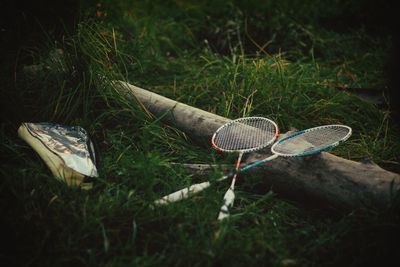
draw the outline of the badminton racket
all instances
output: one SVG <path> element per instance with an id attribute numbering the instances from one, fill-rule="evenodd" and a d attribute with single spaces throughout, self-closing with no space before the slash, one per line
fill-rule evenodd
<path id="1" fill-rule="evenodd" d="M 350 137 L 352 131 L 350 127 L 341 125 L 331 125 L 327 126 L 321 126 L 297 132 L 279 140 L 270 148 L 273 155 L 252 165 L 256 166 L 272 160 L 280 156 L 283 157 L 300 157 L 315 154 L 338 145 L 342 142 Z M 225 201 L 219 212 L 218 220 L 222 220 L 229 217 L 229 209 L 233 204 L 234 196 L 233 192 L 235 179 L 237 174 L 236 172 L 233 177 L 232 183 L 224 198 Z M 249 170 L 250 166 L 247 166 L 243 171 Z"/>
<path id="2" fill-rule="evenodd" d="M 273 155 L 264 159 L 251 164 L 239 170 L 239 173 L 243 172 L 270 161 L 280 156 L 288 157 L 303 156 L 319 153 L 330 149 L 347 140 L 352 135 L 352 130 L 350 127 L 343 125 L 327 125 L 323 126 L 320 126 L 296 132 L 278 140 L 271 148 Z M 202 183 L 194 184 L 189 187 L 180 190 L 165 196 L 162 198 L 154 202 L 154 204 L 159 205 L 167 204 L 185 199 L 190 195 L 195 194 L 209 187 L 211 183 L 207 181 Z M 218 181 L 224 180 L 232 176 L 231 173 L 230 175 L 226 175 L 217 180 Z"/>
<path id="3" fill-rule="evenodd" d="M 211 141 L 213 147 L 222 152 L 235 153 L 239 153 L 239 155 L 235 170 L 233 175 L 235 179 L 240 165 L 241 159 L 244 153 L 256 151 L 265 147 L 274 142 L 278 135 L 278 128 L 275 122 L 266 118 L 260 117 L 247 117 L 234 120 L 225 124 L 216 130 Z M 209 187 L 211 184 L 209 181 L 193 185 L 170 194 L 154 202 L 156 206 L 178 201 L 186 198 L 190 195 L 201 191 Z M 225 176 L 217 180 L 223 180 L 229 177 Z"/>
<path id="4" fill-rule="evenodd" d="M 233 205 L 235 197 L 234 190 L 235 184 L 239 169 L 241 160 L 244 153 L 252 152 L 264 148 L 274 142 L 278 135 L 278 128 L 274 121 L 260 117 L 248 117 L 246 118 L 242 118 L 235 120 L 220 127 L 214 134 L 211 141 L 213 147 L 220 151 L 230 153 L 239 153 L 231 184 L 224 196 L 222 205 L 218 216 L 218 220 L 222 220 L 229 215 L 229 208 Z"/>

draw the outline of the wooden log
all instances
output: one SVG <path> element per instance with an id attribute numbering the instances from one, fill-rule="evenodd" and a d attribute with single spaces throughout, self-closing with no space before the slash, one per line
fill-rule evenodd
<path id="1" fill-rule="evenodd" d="M 121 81 L 117 81 L 113 83 L 116 90 L 124 96 L 131 98 L 139 102 L 140 105 L 157 118 L 161 117 L 163 122 L 167 124 L 175 127 L 192 137 L 194 140 L 201 141 L 205 141 L 209 144 L 212 135 L 220 126 L 230 121 L 230 119 L 210 113 L 170 99 Z"/>
<path id="2" fill-rule="evenodd" d="M 317 155 L 301 158 L 278 158 L 269 164 L 254 169 L 262 172 L 263 177 L 276 193 L 288 196 L 326 203 L 342 210 L 357 209 L 382 209 L 390 206 L 395 196 L 400 190 L 400 175 L 383 169 L 371 162 L 363 163 L 347 160 L 325 152 Z M 216 129 L 230 120 L 226 118 L 183 104 L 121 81 L 115 81 L 114 88 L 120 93 L 139 102 L 145 109 L 156 117 L 161 118 L 164 122 L 181 130 L 196 140 L 209 140 Z M 267 151 L 266 154 L 258 153 L 251 154 L 242 164 L 247 164 L 269 156 Z"/>

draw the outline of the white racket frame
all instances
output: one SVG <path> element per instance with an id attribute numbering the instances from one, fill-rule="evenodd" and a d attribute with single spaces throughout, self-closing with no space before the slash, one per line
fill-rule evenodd
<path id="1" fill-rule="evenodd" d="M 211 139 L 211 143 L 214 148 L 218 151 L 232 153 L 243 153 L 241 154 L 252 152 L 263 149 L 271 144 L 275 141 L 279 134 L 279 129 L 276 123 L 268 118 L 254 116 L 256 117 L 245 117 L 233 120 L 223 125 L 216 130 L 213 135 Z M 247 120 L 262 120 L 267 121 L 272 124 L 275 128 L 275 134 L 273 138 L 268 142 L 260 146 L 252 148 L 246 149 L 241 149 L 237 150 L 227 149 L 220 148 L 215 142 L 215 139 L 219 132 L 224 129 L 231 126 L 232 124 L 237 123 L 241 121 L 245 121 Z"/>
<path id="2" fill-rule="evenodd" d="M 230 186 L 224 195 L 223 200 L 223 204 L 220 209 L 218 216 L 218 220 L 222 220 L 230 216 L 229 208 L 233 206 L 234 201 L 235 197 L 234 190 L 236 179 L 239 171 L 240 165 L 241 160 L 244 153 L 252 152 L 263 149 L 275 141 L 279 134 L 279 130 L 277 124 L 273 121 L 269 119 L 262 117 L 244 117 L 232 121 L 223 125 L 217 129 L 213 136 L 211 140 L 212 146 L 218 150 L 223 152 L 234 153 L 239 153 L 236 165 L 234 174 L 232 178 L 232 181 Z M 258 146 L 253 147 L 245 149 L 226 149 L 219 147 L 216 143 L 216 137 L 220 132 L 234 124 L 242 122 L 251 121 L 255 121 L 260 120 L 266 122 L 274 127 L 274 135 L 266 142 Z M 254 126 L 248 125 L 250 127 Z"/>
<path id="3" fill-rule="evenodd" d="M 337 146 L 341 143 L 345 141 L 351 136 L 352 132 L 352 128 L 348 126 L 344 125 L 334 124 L 330 124 L 332 125 L 327 125 L 319 126 L 303 130 L 298 131 L 280 139 L 275 142 L 271 148 L 271 152 L 275 154 L 276 155 L 284 157 L 297 157 L 315 154 L 319 153 Z M 296 136 L 305 134 L 306 133 L 314 131 L 325 128 L 335 128 L 333 127 L 342 128 L 346 128 L 348 131 L 347 135 L 335 142 L 317 149 L 309 151 L 298 153 L 286 154 L 288 153 L 280 153 L 274 150 L 281 143 Z"/>

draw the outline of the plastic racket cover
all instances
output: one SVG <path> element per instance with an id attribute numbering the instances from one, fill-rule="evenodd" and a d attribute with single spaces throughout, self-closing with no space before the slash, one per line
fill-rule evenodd
<path id="1" fill-rule="evenodd" d="M 269 119 L 262 117 L 246 117 L 244 118 L 236 119 L 220 127 L 214 134 L 211 141 L 213 146 L 218 150 L 226 152 L 238 152 L 245 153 L 261 149 L 269 145 L 274 142 L 278 135 L 278 128 L 275 122 Z"/>
<path id="2" fill-rule="evenodd" d="M 336 146 L 350 137 L 352 133 L 352 129 L 350 127 L 343 125 L 325 125 L 321 126 L 312 128 L 294 133 L 277 141 L 272 147 L 271 150 L 274 154 L 285 157 L 298 156 L 303 156 L 321 152 Z"/>

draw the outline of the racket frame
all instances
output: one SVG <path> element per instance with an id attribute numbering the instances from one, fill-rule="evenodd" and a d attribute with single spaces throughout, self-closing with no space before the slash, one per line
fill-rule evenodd
<path id="1" fill-rule="evenodd" d="M 337 146 L 341 143 L 345 141 L 351 136 L 352 132 L 352 131 L 351 127 L 345 125 L 331 124 L 332 125 L 327 125 L 319 126 L 311 128 L 305 130 L 301 130 L 282 138 L 278 140 L 273 144 L 270 151 L 276 155 L 284 157 L 298 157 L 310 155 L 320 153 L 327 150 Z M 297 136 L 302 135 L 309 132 L 315 131 L 319 129 L 327 128 L 331 128 L 333 127 L 337 127 L 344 128 L 348 129 L 348 132 L 344 137 L 337 141 L 333 143 L 331 143 L 320 148 L 308 151 L 297 153 L 292 154 L 280 153 L 276 151 L 275 152 L 275 147 L 284 142 Z"/>
<path id="2" fill-rule="evenodd" d="M 233 120 L 223 125 L 216 130 L 213 135 L 211 139 L 211 143 L 212 147 L 216 149 L 219 152 L 240 153 L 245 153 L 252 152 L 263 149 L 271 144 L 276 140 L 279 135 L 279 129 L 276 123 L 273 121 L 264 117 L 260 117 L 254 116 L 256 117 L 245 117 Z M 260 119 L 266 121 L 267 121 L 273 125 L 275 129 L 275 133 L 273 138 L 264 144 L 253 148 L 236 150 L 226 149 L 221 148 L 216 144 L 215 139 L 219 132 L 227 127 L 228 127 L 235 123 L 246 120 L 250 120 L 248 119 L 253 120 Z M 248 126 L 251 127 L 253 126 Z"/>

